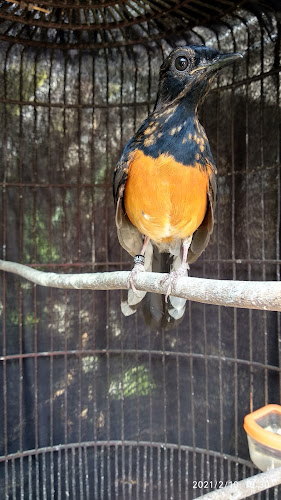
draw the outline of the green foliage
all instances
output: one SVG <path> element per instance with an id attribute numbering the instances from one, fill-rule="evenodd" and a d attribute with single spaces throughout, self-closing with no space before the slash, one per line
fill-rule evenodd
<path id="1" fill-rule="evenodd" d="M 81 358 L 83 359 L 81 360 L 82 364 L 82 369 L 83 373 L 88 374 L 86 373 L 91 374 L 95 371 L 97 370 L 98 364 L 98 357 L 96 356 L 86 356 Z"/>
<path id="2" fill-rule="evenodd" d="M 38 318 L 35 319 L 34 314 L 33 312 L 32 312 L 28 314 L 24 314 L 22 317 L 22 324 L 25 325 L 32 326 L 39 323 L 40 319 Z M 8 323 L 15 326 L 19 326 L 19 321 L 20 323 L 19 317 L 19 313 L 16 311 L 12 311 L 8 316 Z"/>
<path id="3" fill-rule="evenodd" d="M 21 76 L 20 77 L 19 67 L 17 63 L 12 63 L 7 73 L 7 97 L 10 99 L 20 99 L 24 101 L 29 101 L 34 95 L 37 89 L 41 88 L 47 79 L 48 75 L 47 70 L 37 70 L 35 75 L 35 64 L 29 64 L 28 67 L 24 66 L 22 68 Z M 7 105 L 7 109 L 12 115 L 16 116 L 20 115 L 20 105 L 10 104 L 12 105 Z"/>
<path id="4" fill-rule="evenodd" d="M 95 171 L 95 178 L 94 180 L 95 184 L 101 184 L 105 182 L 106 178 L 107 168 L 107 164 L 106 159 L 104 154 L 104 157 L 100 158 L 99 157 L 99 162 L 98 167 Z"/>
<path id="5" fill-rule="evenodd" d="M 132 368 L 124 372 L 123 378 L 119 377 L 111 382 L 109 389 L 109 394 L 114 397 L 118 399 L 130 397 L 135 396 L 147 396 L 157 387 L 153 381 L 149 372 L 146 367 L 140 365 L 140 366 Z"/>
<path id="6" fill-rule="evenodd" d="M 116 101 L 120 99 L 120 96 L 121 86 L 119 82 L 110 81 L 108 86 L 109 96 L 108 96 L 110 101 Z"/>
<path id="7" fill-rule="evenodd" d="M 38 211 L 35 212 L 35 221 L 31 212 L 23 214 L 23 225 L 24 229 L 23 234 L 23 261 L 30 262 L 34 261 L 33 252 L 33 242 L 35 242 L 36 250 L 36 260 L 43 263 L 46 262 L 58 262 L 61 257 L 57 249 L 52 245 L 50 243 L 47 221 L 43 214 Z M 56 223 L 61 216 L 62 212 L 58 206 L 52 218 L 52 223 Z M 32 228 L 35 227 L 35 232 Z"/>

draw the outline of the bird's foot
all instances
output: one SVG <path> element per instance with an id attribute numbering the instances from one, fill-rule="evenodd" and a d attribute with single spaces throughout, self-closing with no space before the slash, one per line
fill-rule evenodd
<path id="1" fill-rule="evenodd" d="M 134 256 L 134 266 L 129 275 L 128 282 L 128 286 L 134 293 L 134 294 L 138 295 L 137 290 L 135 286 L 135 280 L 138 274 L 145 271 L 144 265 L 145 261 L 145 257 L 141 254 Z"/>
<path id="2" fill-rule="evenodd" d="M 173 289 L 174 289 L 177 282 L 178 278 L 182 277 L 186 277 L 188 275 L 189 265 L 185 263 L 182 263 L 178 269 L 173 271 L 167 276 L 166 276 L 161 280 L 161 284 L 166 283 L 164 282 L 168 281 L 168 288 L 165 297 L 165 301 L 167 304 L 168 298 L 172 293 Z"/>

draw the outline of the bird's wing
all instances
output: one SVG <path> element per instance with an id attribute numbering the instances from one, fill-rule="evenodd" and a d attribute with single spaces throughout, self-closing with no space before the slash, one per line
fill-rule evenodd
<path id="1" fill-rule="evenodd" d="M 215 174 L 216 172 L 215 167 L 211 167 L 209 175 L 209 180 L 208 201 L 207 210 L 203 221 L 199 227 L 194 234 L 191 245 L 189 249 L 188 256 L 188 263 L 192 263 L 195 262 L 208 245 L 211 233 L 212 233 L 214 224 L 214 214 L 216 202 L 216 178 Z"/>
<path id="2" fill-rule="evenodd" d="M 141 234 L 138 230 L 130 221 L 127 216 L 124 212 L 123 207 L 122 195 L 117 197 L 116 214 L 116 224 L 118 239 L 121 246 L 132 256 L 139 254 L 142 247 L 143 239 Z"/>
<path id="3" fill-rule="evenodd" d="M 143 240 L 141 233 L 138 230 L 129 220 L 125 212 L 124 203 L 123 199 L 125 186 L 128 176 L 129 160 L 129 156 L 127 152 L 124 152 L 114 171 L 113 184 L 113 192 L 116 210 L 116 214 L 115 216 L 118 239 L 122 247 L 132 256 L 134 256 L 140 252 L 142 246 Z"/>

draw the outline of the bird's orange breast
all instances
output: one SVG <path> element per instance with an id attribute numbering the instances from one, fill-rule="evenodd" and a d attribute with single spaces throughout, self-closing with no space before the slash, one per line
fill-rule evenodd
<path id="1" fill-rule="evenodd" d="M 129 159 L 129 168 L 124 195 L 125 210 L 130 220 L 138 229 L 141 233 L 147 236 L 157 243 L 165 243 L 179 238 L 183 239 L 193 234 L 203 221 L 207 207 L 207 196 L 209 185 L 209 175 L 206 169 L 200 168 L 199 164 L 192 166 L 186 166 L 176 161 L 172 155 L 162 154 L 157 159 L 146 155 L 140 150 L 134 150 Z"/>

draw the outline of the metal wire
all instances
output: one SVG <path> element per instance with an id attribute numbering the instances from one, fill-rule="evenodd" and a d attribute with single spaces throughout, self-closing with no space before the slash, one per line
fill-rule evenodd
<path id="1" fill-rule="evenodd" d="M 256 471 L 249 460 L 246 437 L 242 427 L 244 415 L 268 402 L 280 403 L 280 315 L 190 303 L 185 320 L 175 332 L 156 332 L 147 330 L 140 315 L 124 319 L 120 310 L 120 292 L 105 292 L 45 290 L 3 273 L 1 297 L 2 329 L 0 339 L 0 496 L 4 498 L 142 499 L 195 498 L 220 486 L 248 477 Z M 102 31 L 91 38 L 78 37 L 55 30 L 52 36 L 38 26 L 38 31 L 17 31 L 13 16 L 23 16 L 32 29 L 41 18 L 11 5 L 2 4 L 0 30 L 6 40 L 23 41 L 20 45 L 2 41 L 0 47 L 0 132 L 1 244 L 3 258 L 50 270 L 62 269 L 66 272 L 129 269 L 130 261 L 117 242 L 111 193 L 111 173 L 124 144 L 151 109 L 155 98 L 159 66 L 170 45 L 161 40 L 161 45 L 135 46 L 136 37 L 152 40 L 163 37 L 158 17 L 160 4 L 131 2 L 134 23 L 128 23 L 110 37 Z M 218 205 L 215 230 L 205 254 L 191 269 L 191 275 L 224 279 L 280 279 L 280 40 L 280 30 L 273 16 L 271 38 L 256 17 L 241 10 L 236 18 L 224 17 L 220 30 L 197 29 L 209 44 L 226 51 L 245 51 L 244 63 L 221 74 L 201 113 L 218 169 Z M 83 18 L 81 4 L 67 5 L 70 10 L 80 11 L 81 24 L 125 22 L 127 9 L 109 3 L 91 7 L 94 17 Z M 172 5 L 171 31 L 179 9 L 182 26 L 192 25 L 190 18 L 204 1 Z M 52 11 L 50 22 L 61 28 L 63 21 L 60 5 L 43 2 Z M 152 15 L 142 31 L 134 31 L 141 15 Z M 261 494 L 256 498 L 278 498 L 280 487 Z M 219 2 L 220 12 L 233 7 L 233 2 Z M 214 1 L 208 12 L 208 21 L 216 13 Z M 198 43 L 196 28 L 187 41 Z M 103 49 L 90 54 L 89 47 L 103 45 Z M 128 43 L 128 47 L 107 48 Z M 160 7 L 171 8 L 170 1 Z"/>
<path id="2" fill-rule="evenodd" d="M 256 11 L 257 7 L 261 2 L 221 0 L 212 1 L 208 0 L 183 0 L 179 2 L 172 0 L 124 0 L 104 2 L 94 2 L 87 0 L 83 2 L 71 2 L 42 0 L 39 6 L 30 1 L 24 2 L 14 2 L 1 0 L 0 5 L 0 39 L 6 41 L 12 40 L 16 43 L 20 43 L 36 47 L 45 46 L 67 50 L 74 47 L 82 49 L 126 46 L 141 43 L 148 43 L 152 40 L 167 39 L 175 34 L 184 33 L 198 25 L 208 25 L 215 23 L 227 14 L 233 13 L 237 6 Z M 281 8 L 277 0 L 268 0 L 267 8 Z"/>

